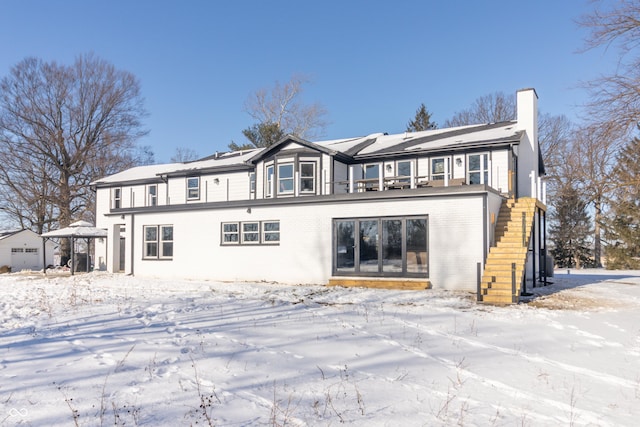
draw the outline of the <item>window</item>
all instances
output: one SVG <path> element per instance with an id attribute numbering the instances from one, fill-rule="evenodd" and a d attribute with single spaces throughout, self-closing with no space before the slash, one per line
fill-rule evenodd
<path id="1" fill-rule="evenodd" d="M 173 256 L 173 225 L 154 225 L 152 226 L 144 226 L 144 259 L 171 259 Z"/>
<path id="2" fill-rule="evenodd" d="M 161 249 L 160 258 L 173 258 L 173 226 L 160 226 L 161 245 Z"/>
<path id="3" fill-rule="evenodd" d="M 200 197 L 200 177 L 187 177 L 187 200 L 198 200 Z"/>
<path id="4" fill-rule="evenodd" d="M 262 222 L 252 221 L 250 222 L 232 222 L 222 223 L 221 245 L 260 245 L 258 244 L 270 245 L 279 244 L 280 240 L 280 225 L 279 221 L 264 221 Z"/>
<path id="5" fill-rule="evenodd" d="M 294 166 L 291 162 L 290 164 L 284 164 L 278 165 L 278 194 L 289 194 L 293 193 L 294 189 Z"/>
<path id="6" fill-rule="evenodd" d="M 408 273 L 421 273 L 425 274 L 428 272 L 427 257 L 427 222 L 426 218 L 417 218 L 415 219 L 407 219 L 406 224 L 406 268 Z"/>
<path id="7" fill-rule="evenodd" d="M 274 167 L 275 166 L 271 165 L 266 167 L 266 174 L 267 178 L 265 182 L 266 182 L 266 191 L 267 197 L 272 197 L 273 195 L 273 183 L 274 171 Z"/>
<path id="8" fill-rule="evenodd" d="M 25 248 L 25 253 L 33 253 L 37 254 L 38 252 L 38 248 Z"/>
<path id="9" fill-rule="evenodd" d="M 247 244 L 256 244 L 260 243 L 260 239 L 259 222 L 246 222 L 242 224 L 242 243 Z"/>
<path id="10" fill-rule="evenodd" d="M 270 244 L 279 243 L 280 239 L 280 230 L 279 221 L 273 221 L 269 222 L 263 222 L 263 235 L 262 242 L 266 244 Z"/>
<path id="11" fill-rule="evenodd" d="M 256 188 L 256 174 L 255 172 L 251 172 L 249 175 L 250 189 L 250 193 L 251 195 L 255 194 Z"/>
<path id="12" fill-rule="evenodd" d="M 410 161 L 398 161 L 397 164 L 397 176 L 402 177 L 404 177 L 398 180 L 401 182 L 410 182 L 411 180 L 411 176 L 412 162 Z"/>
<path id="13" fill-rule="evenodd" d="M 239 243 L 239 223 L 222 223 L 222 244 L 235 244 Z"/>
<path id="14" fill-rule="evenodd" d="M 364 179 L 375 179 L 379 178 L 380 165 L 378 164 L 368 164 L 364 166 Z"/>
<path id="15" fill-rule="evenodd" d="M 435 158 L 431 159 L 431 166 L 430 170 L 431 180 L 445 180 L 445 172 L 447 176 L 447 179 L 451 179 L 450 170 L 450 160 L 447 156 L 446 158 Z"/>
<path id="16" fill-rule="evenodd" d="M 468 156 L 468 178 L 469 184 L 488 184 L 488 154 L 484 153 L 485 154 L 474 154 Z"/>
<path id="17" fill-rule="evenodd" d="M 13 253 L 23 253 L 24 251 L 24 249 L 22 248 L 12 248 L 11 251 Z"/>
<path id="18" fill-rule="evenodd" d="M 156 258 L 158 255 L 158 230 L 157 226 L 144 226 L 144 246 L 145 250 L 144 254 L 144 258 Z"/>
<path id="19" fill-rule="evenodd" d="M 315 162 L 300 162 L 300 192 L 315 193 Z"/>
<path id="20" fill-rule="evenodd" d="M 405 277 L 428 277 L 428 216 L 405 217 L 362 218 L 334 220 L 333 257 L 333 273 L 349 275 Z"/>
<path id="21" fill-rule="evenodd" d="M 121 188 L 117 188 L 113 189 L 113 209 L 117 209 L 121 208 Z"/>
<path id="22" fill-rule="evenodd" d="M 147 188 L 147 206 L 156 206 L 157 204 L 157 185 L 153 184 L 155 185 L 149 185 Z"/>

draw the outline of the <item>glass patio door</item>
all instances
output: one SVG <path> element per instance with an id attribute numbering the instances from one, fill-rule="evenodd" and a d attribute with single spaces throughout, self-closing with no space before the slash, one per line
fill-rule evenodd
<path id="1" fill-rule="evenodd" d="M 334 220 L 334 274 L 374 276 L 391 276 L 426 277 L 428 273 L 428 243 L 427 216 L 422 217 L 372 218 Z"/>

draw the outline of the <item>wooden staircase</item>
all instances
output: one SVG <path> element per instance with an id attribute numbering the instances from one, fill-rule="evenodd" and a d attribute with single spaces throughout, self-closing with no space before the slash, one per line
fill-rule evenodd
<path id="1" fill-rule="evenodd" d="M 491 247 L 486 262 L 481 284 L 482 303 L 498 305 L 505 305 L 518 303 L 525 271 L 529 242 L 531 237 L 536 206 L 536 199 L 532 198 L 506 199 L 500 209 L 495 230 L 495 246 Z M 515 290 L 513 284 L 513 264 L 515 264 Z"/>

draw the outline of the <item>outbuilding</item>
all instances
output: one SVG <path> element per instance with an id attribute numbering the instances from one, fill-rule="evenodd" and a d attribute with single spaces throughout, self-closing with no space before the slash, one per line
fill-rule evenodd
<path id="1" fill-rule="evenodd" d="M 15 230 L 13 231 L 0 231 L 0 267 L 5 267 L 4 270 L 15 272 L 26 270 L 42 270 L 44 267 L 45 257 L 47 265 L 52 264 L 54 255 L 55 243 L 50 241 L 45 243 L 46 252 L 44 258 L 42 254 L 43 246 L 42 240 L 38 234 L 30 230 Z"/>

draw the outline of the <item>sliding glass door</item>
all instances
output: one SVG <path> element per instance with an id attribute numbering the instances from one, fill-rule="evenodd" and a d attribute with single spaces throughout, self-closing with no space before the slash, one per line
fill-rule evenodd
<path id="1" fill-rule="evenodd" d="M 428 277 L 428 216 L 405 217 L 363 218 L 335 219 L 333 223 L 334 234 L 333 243 L 334 262 L 333 273 L 337 275 L 347 275 L 413 277 Z"/>

